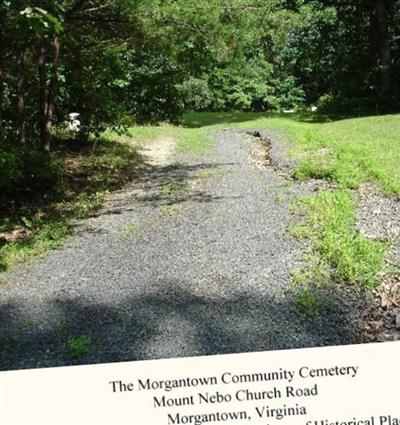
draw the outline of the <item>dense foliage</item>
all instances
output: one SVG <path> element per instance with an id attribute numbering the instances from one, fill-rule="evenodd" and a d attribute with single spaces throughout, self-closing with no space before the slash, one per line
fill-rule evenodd
<path id="1" fill-rule="evenodd" d="M 393 0 L 374 0 L 337 2 L 328 0 L 217 0 L 85 0 L 46 1 L 42 0 L 0 0 L 0 112 L 1 174 L 9 175 L 8 169 L 18 168 L 19 172 L 13 174 L 14 183 L 22 184 L 24 180 L 19 162 L 25 160 L 15 152 L 33 144 L 36 150 L 50 151 L 55 128 L 65 127 L 70 112 L 80 113 L 81 137 L 109 126 L 118 126 L 133 120 L 139 123 L 178 119 L 184 110 L 222 110 L 275 111 L 318 104 L 322 110 L 350 113 L 396 109 L 400 90 L 400 26 L 400 5 Z"/>

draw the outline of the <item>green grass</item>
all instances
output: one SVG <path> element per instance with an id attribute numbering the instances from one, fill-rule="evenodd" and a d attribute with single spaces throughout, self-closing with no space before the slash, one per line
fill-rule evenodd
<path id="1" fill-rule="evenodd" d="M 177 192 L 181 192 L 187 190 L 188 182 L 186 181 L 174 181 L 164 185 L 159 188 L 159 194 L 164 197 L 171 195 L 172 195 Z"/>
<path id="2" fill-rule="evenodd" d="M 88 354 L 90 350 L 91 344 L 91 338 L 86 335 L 82 335 L 78 337 L 73 337 L 69 338 L 68 343 L 67 342 L 69 354 L 72 358 L 76 358 L 77 359 L 82 357 Z"/>
<path id="3" fill-rule="evenodd" d="M 306 286 L 301 288 L 299 292 L 297 292 L 294 301 L 294 307 L 297 313 L 306 318 L 314 322 L 318 321 L 320 317 L 320 304 L 315 290 Z"/>
<path id="4" fill-rule="evenodd" d="M 190 128 L 183 126 L 175 126 L 168 124 L 164 124 L 157 126 L 139 126 L 130 128 L 125 135 L 117 136 L 120 141 L 130 143 L 134 142 L 139 144 L 150 140 L 166 138 L 170 138 L 175 140 L 177 144 L 176 151 L 179 153 L 200 153 L 206 151 L 214 146 L 215 142 L 212 136 L 212 131 L 210 132 L 202 128 Z M 116 134 L 110 131 L 105 133 L 106 137 L 116 138 Z"/>
<path id="5" fill-rule="evenodd" d="M 125 236 L 135 236 L 139 234 L 140 232 L 140 228 L 137 224 L 133 223 L 129 223 L 131 224 L 127 224 L 122 227 L 121 226 L 120 232 Z"/>
<path id="6" fill-rule="evenodd" d="M 67 219 L 63 221 L 59 220 L 51 221 L 50 222 L 42 226 L 30 237 L 24 240 L 6 244 L 1 250 L 0 271 L 5 271 L 10 265 L 23 262 L 28 260 L 34 256 L 43 254 L 50 250 L 59 248 L 70 233 Z"/>
<path id="7" fill-rule="evenodd" d="M 364 238 L 353 225 L 355 220 L 355 211 L 356 205 L 348 191 L 340 190 L 320 192 L 316 195 L 302 197 L 297 202 L 298 211 L 305 216 L 304 223 L 292 227 L 292 233 L 299 238 L 307 238 L 311 240 L 312 254 L 309 259 L 309 266 L 312 272 L 307 274 L 302 273 L 302 280 L 315 280 L 324 281 L 327 275 L 326 271 L 329 271 L 328 277 L 333 277 L 335 281 L 367 287 L 373 287 L 378 283 L 377 276 L 383 265 L 383 259 L 385 251 L 385 244 L 380 241 L 371 241 Z"/>
<path id="8" fill-rule="evenodd" d="M 296 139 L 296 152 L 299 156 L 304 158 L 297 172 L 298 178 L 319 177 L 328 178 L 343 187 L 356 188 L 363 182 L 374 182 L 379 186 L 384 194 L 391 195 L 400 195 L 400 146 L 398 134 L 400 134 L 400 115 L 384 116 L 345 120 L 321 125 L 315 128 L 310 129 Z"/>
<path id="9" fill-rule="evenodd" d="M 165 215 L 169 216 L 173 216 L 179 213 L 179 209 L 178 205 L 174 204 L 169 204 L 167 205 L 163 205 L 159 206 L 159 208 Z"/>

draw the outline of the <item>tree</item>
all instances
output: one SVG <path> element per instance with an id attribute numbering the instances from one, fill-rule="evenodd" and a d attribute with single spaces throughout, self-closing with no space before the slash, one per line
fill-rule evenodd
<path id="1" fill-rule="evenodd" d="M 84 128 L 83 137 L 90 133 L 98 133 L 107 126 L 117 126 L 132 119 L 141 122 L 179 119 L 185 108 L 261 110 L 274 110 L 314 103 L 321 99 L 367 107 L 376 110 L 394 108 L 400 89 L 400 81 L 392 77 L 400 72 L 400 5 L 393 0 L 338 1 L 328 0 L 232 0 L 190 0 L 178 2 L 173 0 L 69 0 L 49 2 L 44 0 L 0 0 L 0 114 L 2 127 L 1 140 L 12 144 L 16 135 L 21 145 L 34 145 L 47 152 L 50 148 L 53 125 L 63 125 L 69 112 L 78 112 Z"/>

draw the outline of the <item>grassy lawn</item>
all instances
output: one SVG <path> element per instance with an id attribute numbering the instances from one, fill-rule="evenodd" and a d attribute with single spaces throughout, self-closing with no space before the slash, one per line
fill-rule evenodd
<path id="1" fill-rule="evenodd" d="M 214 145 L 214 141 L 212 137 L 212 132 L 205 128 L 189 128 L 182 126 L 176 126 L 168 124 L 157 126 L 139 126 L 128 129 L 124 135 L 117 135 L 111 131 L 105 132 L 104 136 L 111 140 L 117 140 L 123 143 L 133 144 L 137 146 L 148 141 L 156 139 L 169 138 L 174 139 L 177 143 L 177 153 L 197 153 L 202 152 L 210 148 Z M 209 130 L 213 130 L 212 126 Z"/>
<path id="2" fill-rule="evenodd" d="M 138 147 L 147 141 L 159 138 L 173 138 L 177 143 L 177 152 L 195 154 L 210 149 L 214 144 L 213 133 L 222 128 L 269 128 L 283 131 L 293 143 L 292 155 L 300 161 L 293 177 L 299 180 L 314 178 L 328 179 L 335 184 L 333 189 L 297 200 L 296 209 L 303 217 L 302 222 L 294 224 L 292 231 L 295 236 L 309 239 L 312 243 L 309 254 L 310 268 L 302 276 L 312 282 L 333 279 L 369 287 L 377 284 L 377 272 L 382 268 L 385 249 L 385 242 L 365 240 L 354 227 L 357 203 L 352 191 L 365 182 L 374 182 L 384 196 L 400 197 L 400 115 L 393 115 L 336 120 L 332 120 L 314 115 L 277 115 L 233 112 L 229 113 L 189 113 L 184 116 L 180 126 L 166 125 L 133 127 L 121 136 L 107 130 L 102 139 L 76 152 L 60 149 L 59 154 L 64 164 L 61 194 L 47 200 L 46 204 L 25 206 L 19 216 L 13 213 L 3 214 L 3 225 L 1 230 L 11 230 L 16 223 L 25 228 L 28 237 L 3 245 L 0 251 L 1 257 L 0 265 L 4 269 L 15 263 L 59 246 L 70 232 L 73 219 L 85 217 L 101 206 L 106 192 L 123 186 L 137 174 L 141 164 Z"/>

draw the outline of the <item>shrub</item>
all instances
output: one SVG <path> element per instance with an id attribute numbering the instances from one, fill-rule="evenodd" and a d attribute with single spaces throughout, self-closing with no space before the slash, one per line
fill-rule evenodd
<path id="1" fill-rule="evenodd" d="M 374 96 L 366 97 L 359 97 L 347 98 L 341 95 L 336 95 L 329 93 L 320 97 L 317 103 L 319 113 L 326 114 L 334 114 L 347 116 L 361 116 L 367 114 L 375 114 L 379 113 L 379 108 L 377 100 Z"/>
<path id="2" fill-rule="evenodd" d="M 186 109 L 200 111 L 205 110 L 212 104 L 213 95 L 208 84 L 208 79 L 203 79 L 191 77 L 178 86 L 179 92 Z"/>
<path id="3" fill-rule="evenodd" d="M 18 149 L 14 146 L 8 144 L 1 147 L 0 152 L 0 204 L 3 205 L 7 198 L 11 195 L 18 200 L 18 197 L 35 196 L 45 193 L 59 185 L 62 174 L 61 162 L 57 155 L 44 152 L 35 147 L 28 146 L 23 149 Z"/>

